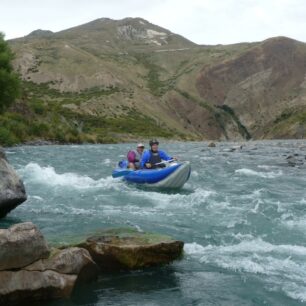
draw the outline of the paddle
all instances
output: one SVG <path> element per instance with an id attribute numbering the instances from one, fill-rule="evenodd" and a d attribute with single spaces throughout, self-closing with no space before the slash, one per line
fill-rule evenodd
<path id="1" fill-rule="evenodd" d="M 170 162 L 176 161 L 176 159 L 170 159 L 172 160 L 165 161 L 159 162 L 161 163 L 156 163 L 155 166 L 162 164 L 168 163 L 172 163 Z"/>
<path id="2" fill-rule="evenodd" d="M 125 170 L 116 171 L 118 172 L 113 172 L 112 175 L 113 178 L 117 178 L 128 175 L 131 171 L 135 171 L 131 169 L 123 169 Z"/>

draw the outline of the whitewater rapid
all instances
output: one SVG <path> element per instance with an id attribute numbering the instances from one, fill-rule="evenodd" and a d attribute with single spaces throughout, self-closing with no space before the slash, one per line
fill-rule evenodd
<path id="1" fill-rule="evenodd" d="M 152 275 L 142 272 L 125 276 L 130 282 L 146 287 L 140 292 L 126 289 L 125 283 L 104 279 L 116 294 L 123 294 L 116 300 L 108 290 L 99 288 L 95 297 L 97 305 L 106 300 L 115 303 L 127 304 L 146 299 L 156 305 L 175 303 L 181 305 L 191 304 L 250 305 L 258 304 L 279 305 L 302 305 L 306 300 L 306 182 L 305 167 L 288 167 L 286 156 L 293 153 L 306 154 L 304 142 L 300 141 L 249 142 L 241 149 L 229 153 L 230 143 L 218 143 L 216 148 L 208 148 L 206 143 L 176 143 L 164 145 L 166 150 L 182 159 L 191 161 L 192 171 L 190 180 L 180 192 L 161 192 L 141 189 L 111 177 L 111 170 L 132 146 L 128 144 L 123 145 L 20 147 L 7 149 L 8 157 L 24 181 L 29 195 L 28 201 L 12 212 L 7 219 L 0 221 L 0 227 L 6 227 L 14 223 L 31 220 L 39 226 L 52 244 L 65 244 L 75 237 L 93 233 L 99 228 L 128 226 L 169 235 L 185 241 L 185 255 L 183 260 L 174 264 L 170 270 L 154 270 Z M 151 283 L 155 276 L 161 283 L 160 289 Z M 168 289 L 172 292 L 173 300 L 167 295 Z"/>

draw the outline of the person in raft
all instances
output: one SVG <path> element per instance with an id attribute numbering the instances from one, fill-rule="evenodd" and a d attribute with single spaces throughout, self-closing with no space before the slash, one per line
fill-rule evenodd
<path id="1" fill-rule="evenodd" d="M 127 155 L 128 163 L 128 168 L 135 170 L 140 168 L 140 164 L 143 154 L 145 146 L 141 143 L 140 142 L 137 146 L 136 150 L 129 151 Z"/>
<path id="2" fill-rule="evenodd" d="M 152 169 L 161 168 L 165 167 L 165 164 L 160 163 L 163 161 L 168 161 L 173 159 L 176 160 L 176 158 L 173 158 L 167 155 L 165 152 L 158 149 L 159 143 L 156 139 L 154 140 L 150 140 L 149 144 L 150 146 L 150 150 L 148 150 L 143 154 L 140 166 L 142 168 Z"/>

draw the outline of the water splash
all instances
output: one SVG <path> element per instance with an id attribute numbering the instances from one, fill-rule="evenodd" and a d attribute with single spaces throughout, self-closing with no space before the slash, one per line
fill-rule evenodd
<path id="1" fill-rule="evenodd" d="M 33 183 L 41 185 L 51 186 L 55 187 L 56 186 L 73 188 L 77 189 L 100 188 L 113 188 L 117 184 L 121 182 L 117 180 L 114 180 L 111 176 L 97 180 L 95 180 L 88 176 L 75 173 L 63 173 L 61 174 L 57 173 L 54 167 L 49 166 L 43 167 L 36 163 L 31 163 L 22 168 L 18 171 L 25 181 L 27 183 Z"/>
<path id="2" fill-rule="evenodd" d="M 185 253 L 190 256 L 197 257 L 202 264 L 207 264 L 214 265 L 220 268 L 232 271 L 263 275 L 263 280 L 270 285 L 275 285 L 279 283 L 282 278 L 281 286 L 284 293 L 288 296 L 304 301 L 306 297 L 305 291 L 306 281 L 306 264 L 304 260 L 306 253 L 306 247 L 297 245 L 275 245 L 258 238 L 253 240 L 248 239 L 237 244 L 221 245 L 211 245 L 203 246 L 194 242 L 186 244 L 184 248 Z"/>
<path id="3" fill-rule="evenodd" d="M 257 177 L 273 179 L 278 177 L 282 175 L 283 173 L 280 169 L 279 171 L 263 172 L 257 171 L 250 169 L 246 168 L 243 168 L 235 170 L 235 173 L 238 174 L 248 176 L 257 176 Z"/>

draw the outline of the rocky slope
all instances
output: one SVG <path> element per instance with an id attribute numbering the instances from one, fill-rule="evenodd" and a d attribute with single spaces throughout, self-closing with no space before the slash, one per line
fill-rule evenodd
<path id="1" fill-rule="evenodd" d="M 305 113 L 306 109 L 305 98 L 306 48 L 305 44 L 283 37 L 278 37 L 260 43 L 239 56 L 214 66 L 203 68 L 197 80 L 197 87 L 201 96 L 221 108 L 230 108 L 239 116 L 239 120 L 246 126 L 250 134 L 255 137 L 276 137 L 289 136 L 298 137 L 300 129 L 304 127 L 304 122 L 303 118 L 289 122 L 295 115 Z M 281 124 L 288 123 L 288 129 L 282 129 Z"/>
<path id="2" fill-rule="evenodd" d="M 34 115 L 38 122 L 46 124 L 45 128 L 54 131 L 52 124 L 57 120 L 58 133 L 71 134 L 71 140 L 80 140 L 106 141 L 111 138 L 116 140 L 126 134 L 146 136 L 157 135 L 168 137 L 173 135 L 190 139 L 238 139 L 263 138 L 303 137 L 306 120 L 305 96 L 306 44 L 283 37 L 274 38 L 261 42 L 221 46 L 199 46 L 178 35 L 139 18 L 128 18 L 121 20 L 113 20 L 103 18 L 80 26 L 56 33 L 38 30 L 23 38 L 12 40 L 10 44 L 16 54 L 15 66 L 24 81 L 24 95 L 22 100 L 13 107 L 11 111 L 26 116 Z M 31 133 L 34 138 L 58 139 L 57 135 L 45 132 L 41 136 Z M 135 124 L 130 127 L 129 122 L 135 118 Z"/>

